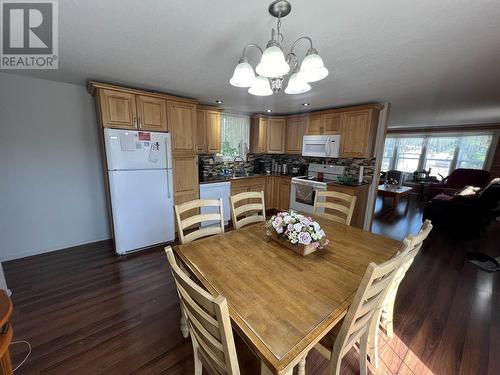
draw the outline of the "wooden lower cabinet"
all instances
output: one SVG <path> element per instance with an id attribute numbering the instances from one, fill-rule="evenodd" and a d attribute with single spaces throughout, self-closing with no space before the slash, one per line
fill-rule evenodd
<path id="1" fill-rule="evenodd" d="M 366 184 L 367 185 L 355 186 L 328 185 L 328 191 L 334 191 L 349 194 L 357 197 L 356 203 L 352 219 L 351 220 L 351 226 L 363 229 L 366 211 L 369 189 L 370 185 Z"/>
<path id="2" fill-rule="evenodd" d="M 275 184 L 275 209 L 281 211 L 285 211 L 289 209 L 290 198 L 291 180 L 289 177 L 276 177 Z"/>

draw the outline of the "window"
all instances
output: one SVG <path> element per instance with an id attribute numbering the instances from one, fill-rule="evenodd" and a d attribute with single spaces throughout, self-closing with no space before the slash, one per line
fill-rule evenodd
<path id="1" fill-rule="evenodd" d="M 477 135 L 475 136 L 465 136 L 460 138 L 460 151 L 458 155 L 457 168 L 463 168 L 482 169 L 488 153 L 492 140 L 492 135 Z"/>
<path id="2" fill-rule="evenodd" d="M 223 113 L 221 117 L 221 154 L 225 160 L 233 160 L 235 157 L 240 156 L 245 159 L 248 148 L 250 133 L 250 121 L 249 117 L 245 116 Z"/>
<path id="3" fill-rule="evenodd" d="M 400 171 L 407 172 L 413 172 L 418 169 L 420 158 L 422 153 L 423 145 L 424 138 L 400 138 L 398 144 L 398 149 L 396 161 L 395 165 L 395 169 Z"/>
<path id="4" fill-rule="evenodd" d="M 483 169 L 485 164 L 493 137 L 492 133 L 475 134 L 471 133 L 465 134 L 447 134 L 427 136 L 399 136 L 387 137 L 385 143 L 382 161 L 382 170 L 386 171 L 394 169 L 409 173 L 416 171 L 427 170 L 431 169 L 430 176 L 448 176 L 454 169 L 461 168 Z"/>
<path id="5" fill-rule="evenodd" d="M 458 137 L 435 137 L 433 138 L 429 138 L 427 144 L 424 169 L 427 170 L 431 169 L 430 176 L 436 176 L 440 175 L 444 177 L 448 176 L 451 171 L 451 169 L 458 141 Z"/>
<path id="6" fill-rule="evenodd" d="M 386 138 L 383 157 L 382 161 L 382 165 L 381 169 L 385 171 L 389 170 L 393 160 L 395 148 L 396 140 L 395 138 Z"/>

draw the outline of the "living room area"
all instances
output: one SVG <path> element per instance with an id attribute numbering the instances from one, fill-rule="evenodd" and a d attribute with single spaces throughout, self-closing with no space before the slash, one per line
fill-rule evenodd
<path id="1" fill-rule="evenodd" d="M 437 229 L 450 233 L 464 233 L 468 235 L 477 236 L 500 215 L 499 207 L 500 195 L 500 158 L 499 129 L 498 125 L 483 125 L 479 126 L 466 126 L 423 128 L 389 128 L 385 139 L 378 194 L 375 207 L 373 231 L 399 239 L 416 230 L 425 219 L 430 219 Z"/>

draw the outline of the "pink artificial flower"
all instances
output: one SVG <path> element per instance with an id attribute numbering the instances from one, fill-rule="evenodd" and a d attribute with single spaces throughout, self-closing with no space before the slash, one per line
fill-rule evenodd
<path id="1" fill-rule="evenodd" d="M 277 229 L 280 227 L 283 221 L 282 217 L 278 216 L 274 219 L 272 226 L 273 225 L 274 228 Z"/>
<path id="2" fill-rule="evenodd" d="M 309 245 L 310 244 L 312 239 L 309 233 L 307 232 L 300 232 L 298 235 L 298 239 L 300 244 L 307 245 Z"/>

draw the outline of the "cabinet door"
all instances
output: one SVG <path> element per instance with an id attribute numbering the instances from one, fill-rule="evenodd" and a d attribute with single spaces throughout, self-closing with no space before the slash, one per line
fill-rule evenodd
<path id="1" fill-rule="evenodd" d="M 207 143 L 208 153 L 215 154 L 220 153 L 221 141 L 221 117 L 219 112 L 215 111 L 206 111 L 205 120 L 206 118 L 207 138 Z"/>
<path id="2" fill-rule="evenodd" d="M 167 106 L 169 131 L 172 133 L 172 142 L 173 152 L 190 152 L 195 153 L 197 145 L 196 132 L 196 105 L 192 104 L 173 101 L 168 101 Z"/>
<path id="3" fill-rule="evenodd" d="M 286 123 L 286 119 L 282 118 L 268 118 L 267 121 L 266 137 L 267 139 L 267 153 L 279 153 L 281 154 L 285 152 L 285 139 Z"/>
<path id="4" fill-rule="evenodd" d="M 265 199 L 266 210 L 267 209 L 274 209 L 276 205 L 275 206 L 274 199 L 274 177 L 270 176 L 269 176 L 267 177 L 266 178 Z"/>
<path id="5" fill-rule="evenodd" d="M 307 117 L 291 117 L 287 119 L 286 128 L 286 148 L 285 150 L 287 154 L 301 154 L 302 148 L 302 139 L 307 126 Z"/>
<path id="6" fill-rule="evenodd" d="M 198 170 L 197 155 L 174 155 L 173 159 L 174 197 L 178 197 L 184 195 L 189 195 L 198 194 L 199 190 L 198 175 Z"/>
<path id="7" fill-rule="evenodd" d="M 318 135 L 322 134 L 322 119 L 321 115 L 311 115 L 308 120 L 306 135 Z"/>
<path id="8" fill-rule="evenodd" d="M 361 110 L 342 113 L 341 142 L 341 148 L 340 153 L 342 157 L 356 157 L 360 158 L 369 157 L 368 153 L 369 153 L 368 147 L 370 142 L 371 118 L 372 110 Z"/>
<path id="9" fill-rule="evenodd" d="M 207 135 L 206 116 L 206 111 L 204 110 L 198 109 L 197 112 L 197 122 L 196 120 L 197 128 L 197 147 L 198 153 L 206 153 L 208 152 L 207 141 Z"/>
<path id="10" fill-rule="evenodd" d="M 329 135 L 336 134 L 340 134 L 341 122 L 341 115 L 340 111 L 335 113 L 322 114 L 322 128 L 323 134 Z"/>
<path id="11" fill-rule="evenodd" d="M 248 191 L 253 192 L 264 192 L 265 194 L 266 188 L 266 181 L 265 177 L 256 177 L 258 178 L 254 178 L 248 179 L 249 182 L 248 187 Z"/>
<path id="12" fill-rule="evenodd" d="M 291 182 L 289 178 L 278 178 L 277 189 L 276 188 L 277 194 L 277 209 L 281 211 L 285 211 L 289 209 L 290 198 L 290 194 Z"/>
<path id="13" fill-rule="evenodd" d="M 167 109 L 166 100 L 150 96 L 138 95 L 137 98 L 137 108 L 139 129 L 152 131 L 167 132 Z"/>
<path id="14" fill-rule="evenodd" d="M 105 89 L 99 89 L 99 97 L 102 120 L 102 125 L 106 127 L 124 129 L 137 129 L 136 95 L 131 93 Z"/>

